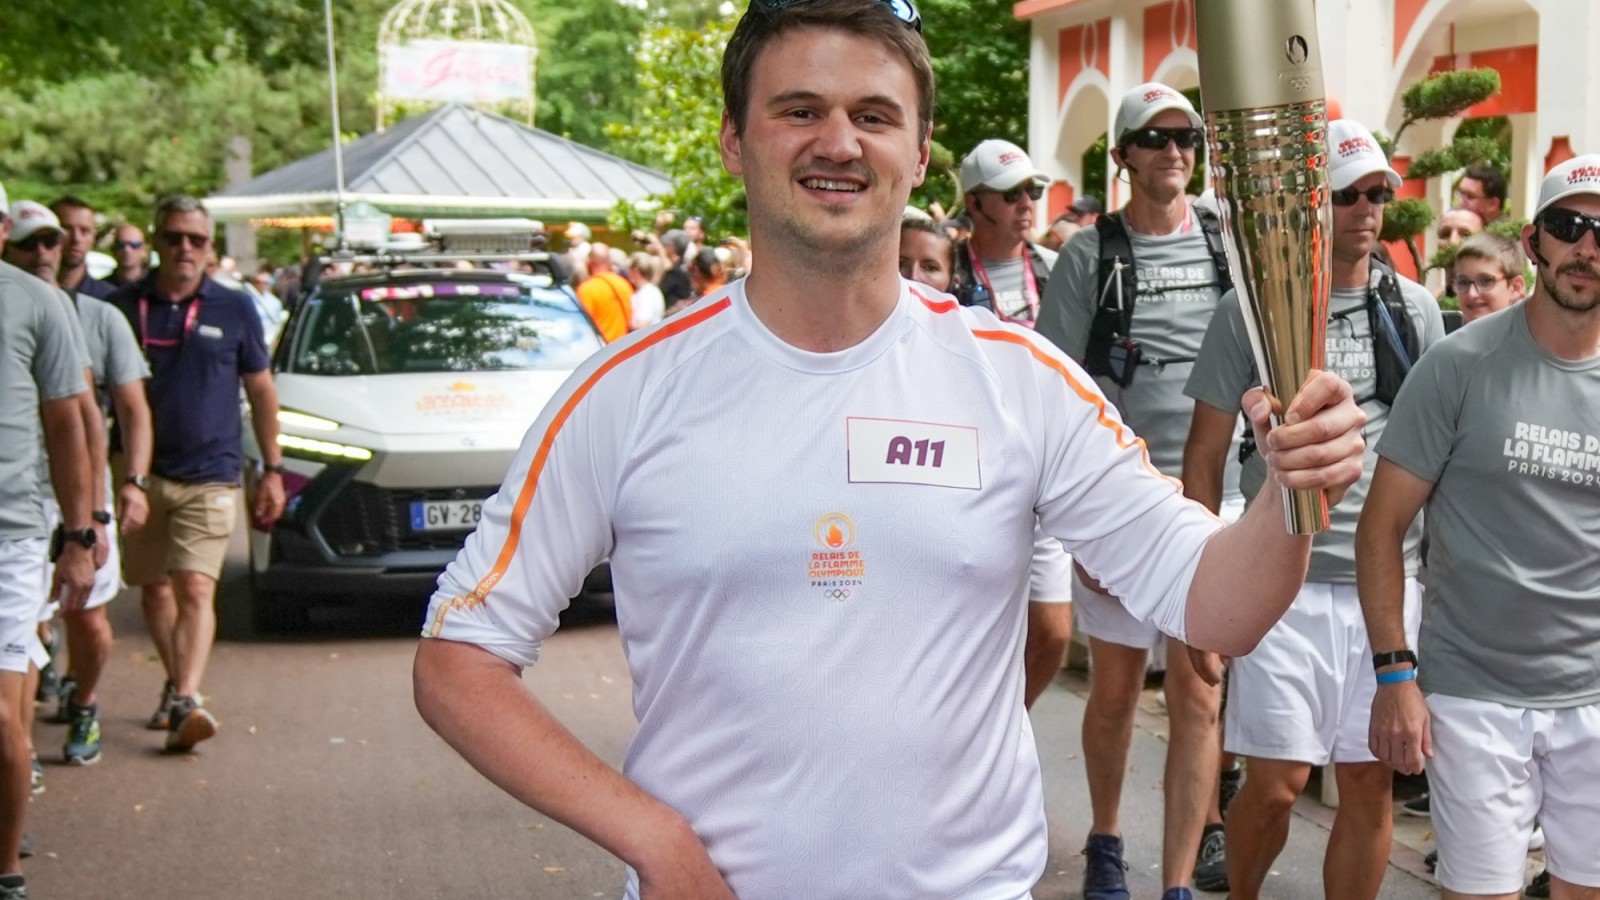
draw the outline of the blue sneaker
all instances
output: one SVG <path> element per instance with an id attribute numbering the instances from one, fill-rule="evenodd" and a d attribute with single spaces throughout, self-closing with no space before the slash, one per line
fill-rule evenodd
<path id="1" fill-rule="evenodd" d="M 1090 834 L 1083 853 L 1087 858 L 1083 887 L 1084 900 L 1131 900 L 1124 874 L 1129 868 L 1123 857 L 1123 842 L 1119 836 Z"/>
<path id="2" fill-rule="evenodd" d="M 1165 891 L 1162 896 L 1162 900 L 1195 900 L 1193 892 L 1188 887 L 1174 887 Z"/>

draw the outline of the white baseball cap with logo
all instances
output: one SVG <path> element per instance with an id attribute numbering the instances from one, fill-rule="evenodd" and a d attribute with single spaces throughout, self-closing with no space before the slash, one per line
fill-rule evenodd
<path id="1" fill-rule="evenodd" d="M 1051 179 L 1035 167 L 1026 153 L 1016 145 L 1004 140 L 992 139 L 980 142 L 963 160 L 960 167 L 960 185 L 963 195 L 980 187 L 995 191 L 1007 191 L 1030 180 L 1042 186 L 1049 186 Z"/>
<path id="2" fill-rule="evenodd" d="M 1558 201 L 1576 195 L 1600 195 L 1600 154 L 1588 154 L 1575 157 L 1551 169 L 1542 182 L 1534 215 L 1535 220 L 1549 207 Z"/>
<path id="3" fill-rule="evenodd" d="M 1358 122 L 1348 119 L 1337 119 L 1328 123 L 1329 175 L 1331 188 L 1337 191 L 1350 187 L 1356 182 L 1374 173 L 1384 173 L 1389 188 L 1398 189 L 1404 180 L 1390 165 L 1381 146 L 1368 128 Z"/>
<path id="4" fill-rule="evenodd" d="M 43 231 L 53 231 L 57 233 L 64 233 L 57 215 L 46 207 L 34 201 L 22 200 L 10 205 L 9 214 L 12 220 L 11 243 L 20 243 L 37 233 Z"/>
<path id="5" fill-rule="evenodd" d="M 1114 125 L 1117 144 L 1129 133 L 1145 127 L 1157 116 L 1168 110 L 1178 110 L 1184 112 L 1192 127 L 1203 128 L 1203 121 L 1190 102 L 1183 94 L 1167 85 L 1156 82 L 1150 82 L 1135 87 L 1124 95 L 1118 109 Z"/>

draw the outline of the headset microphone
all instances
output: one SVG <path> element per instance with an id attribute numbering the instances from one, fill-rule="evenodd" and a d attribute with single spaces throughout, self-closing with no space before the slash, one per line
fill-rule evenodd
<path id="1" fill-rule="evenodd" d="M 1541 266 L 1548 266 L 1549 262 L 1539 251 L 1541 233 L 1537 229 L 1529 236 L 1529 242 L 1533 252 L 1533 256 Z"/>

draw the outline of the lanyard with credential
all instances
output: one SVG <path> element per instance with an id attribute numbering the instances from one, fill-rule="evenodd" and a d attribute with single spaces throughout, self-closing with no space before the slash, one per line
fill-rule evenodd
<path id="1" fill-rule="evenodd" d="M 981 262 L 969 243 L 967 250 L 974 274 L 984 285 L 993 299 L 995 314 L 1004 320 L 1028 327 L 1034 327 L 1040 304 L 1038 287 L 1029 256 L 1025 248 L 1022 260 L 1024 283 L 1024 298 L 1029 307 L 1030 317 L 1026 319 L 1010 317 L 999 308 L 999 298 Z"/>
<path id="2" fill-rule="evenodd" d="M 198 295 L 187 302 L 188 307 L 183 328 L 177 339 L 156 339 L 149 336 L 148 318 L 149 302 L 147 298 L 141 297 L 139 301 L 140 331 L 141 346 L 146 352 L 152 347 L 172 348 L 181 346 L 184 339 L 196 327 L 200 303 Z"/>

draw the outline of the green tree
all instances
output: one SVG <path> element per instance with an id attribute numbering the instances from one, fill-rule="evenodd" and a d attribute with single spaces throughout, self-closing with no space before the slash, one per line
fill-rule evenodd
<path id="1" fill-rule="evenodd" d="M 1027 147 L 1028 59 L 1029 25 L 1015 19 L 1010 0 L 925 0 L 919 5 L 937 84 L 934 130 L 935 149 L 924 188 L 913 198 L 920 203 L 937 200 L 949 209 L 960 200 L 957 165 L 980 141 L 996 137 Z"/>

